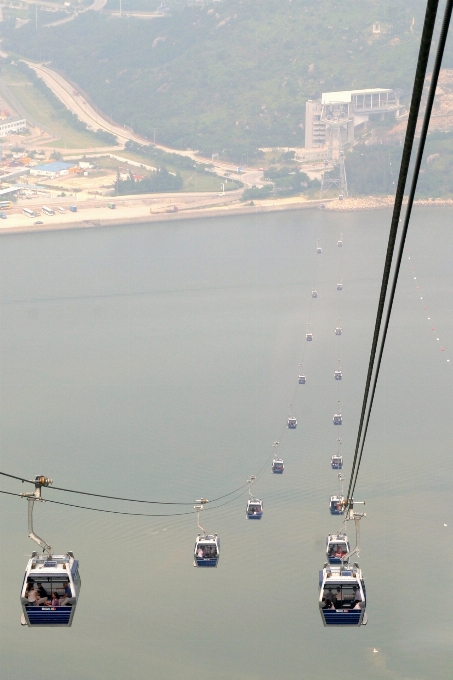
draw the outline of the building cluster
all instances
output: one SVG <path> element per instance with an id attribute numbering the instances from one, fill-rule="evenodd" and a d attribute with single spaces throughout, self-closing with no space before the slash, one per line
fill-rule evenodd
<path id="1" fill-rule="evenodd" d="M 2 138 L 12 134 L 16 134 L 22 132 L 26 129 L 27 125 L 26 120 L 22 118 L 7 118 L 0 121 L 0 138 Z"/>

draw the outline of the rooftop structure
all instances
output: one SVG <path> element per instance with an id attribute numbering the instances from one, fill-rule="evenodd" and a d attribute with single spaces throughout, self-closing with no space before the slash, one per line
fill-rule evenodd
<path id="1" fill-rule="evenodd" d="M 53 178 L 60 176 L 68 175 L 71 169 L 75 167 L 75 163 L 67 163 L 59 161 L 55 161 L 47 164 L 40 165 L 30 168 L 30 174 L 33 175 L 42 176 L 46 177 Z"/>
<path id="2" fill-rule="evenodd" d="M 320 101 L 306 101 L 305 145 L 306 149 L 314 149 L 326 146 L 327 136 L 326 129 L 328 122 L 334 114 L 341 119 L 343 143 L 352 143 L 354 140 L 355 128 L 366 125 L 370 118 L 377 115 L 382 118 L 387 114 L 394 114 L 397 119 L 404 111 L 404 107 L 400 103 L 400 95 L 398 91 L 386 88 L 367 89 L 322 93 Z"/>
<path id="3" fill-rule="evenodd" d="M 4 137 L 10 134 L 14 134 L 22 131 L 26 129 L 26 120 L 22 118 L 22 119 L 17 118 L 15 119 L 11 119 L 0 122 L 0 137 Z"/>

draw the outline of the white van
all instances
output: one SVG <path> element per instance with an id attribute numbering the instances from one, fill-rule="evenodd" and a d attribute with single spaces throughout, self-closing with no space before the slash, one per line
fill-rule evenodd
<path id="1" fill-rule="evenodd" d="M 59 213 L 63 213 L 67 212 L 64 210 L 66 209 L 60 206 L 58 206 L 57 209 Z"/>

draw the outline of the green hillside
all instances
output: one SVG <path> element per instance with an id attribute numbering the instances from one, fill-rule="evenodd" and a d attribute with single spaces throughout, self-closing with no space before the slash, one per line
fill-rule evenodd
<path id="1" fill-rule="evenodd" d="M 202 6 L 172 7 L 172 16 L 150 20 L 113 17 L 95 12 L 88 12 L 61 26 L 37 30 L 30 24 L 12 32 L 3 22 L 3 45 L 5 49 L 38 61 L 48 61 L 72 80 L 108 115 L 151 139 L 175 147 L 191 147 L 209 153 L 230 149 L 235 152 L 262 147 L 303 145 L 305 102 L 324 91 L 371 87 L 392 87 L 410 91 L 425 5 L 421 0 L 408 0 L 396 4 L 388 1 L 350 0 L 343 2 L 336 0 L 230 0 Z M 381 23 L 382 33 L 374 37 L 371 25 L 377 20 Z M 453 64 L 451 47 L 445 65 Z"/>

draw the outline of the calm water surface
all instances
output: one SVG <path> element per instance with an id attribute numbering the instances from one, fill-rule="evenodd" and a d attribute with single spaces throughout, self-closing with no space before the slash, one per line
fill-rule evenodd
<path id="1" fill-rule="evenodd" d="M 335 674 L 394 680 L 446 680 L 453 666 L 453 620 L 448 577 L 453 559 L 452 453 L 453 363 L 453 211 L 446 209 L 415 211 L 402 272 L 356 497 L 366 501 L 360 561 L 367 584 L 369 625 L 358 630 L 323 629 L 317 606 L 318 570 L 324 562 L 324 537 L 341 526 L 328 512 L 329 494 L 337 492 L 337 479 L 329 464 L 341 429 L 346 475 L 350 472 L 390 218 L 390 212 L 335 214 L 308 211 L 94 230 L 5 236 L 0 239 L 1 346 L 0 440 L 2 469 L 17 475 L 47 474 L 58 486 L 143 498 L 192 502 L 201 496 L 213 499 L 240 486 L 264 465 L 277 438 L 286 467 L 284 476 L 273 476 L 268 465 L 254 488 L 266 507 L 261 523 L 245 521 L 245 495 L 218 509 L 204 511 L 203 525 L 222 537 L 220 568 L 207 571 L 192 568 L 192 551 L 197 529 L 194 515 L 166 518 L 122 517 L 47 504 L 35 508 L 35 528 L 60 553 L 72 548 L 81 562 L 82 591 L 72 629 L 29 630 L 20 627 L 19 589 L 32 544 L 27 537 L 26 501 L 1 495 L 1 609 L 2 677 L 14 680 L 155 678 L 161 680 L 193 680 L 206 677 L 224 680 L 322 680 Z M 122 505 L 46 490 L 46 497 L 84 505 L 135 512 L 153 511 L 151 506 Z M 300 424 L 295 432 L 285 428 L 290 401 Z M 25 487 L 3 478 L 0 489 L 19 492 Z M 342 428 L 332 427 L 339 397 L 343 415 Z M 303 359 L 307 385 L 297 386 L 298 365 Z M 344 376 L 340 387 L 332 377 L 340 357 Z M 304 342 L 308 318 L 314 335 L 313 344 Z M 343 336 L 333 334 L 341 316 Z M 335 246 L 342 231 L 345 247 Z M 309 296 L 314 281 L 318 299 Z M 342 274 L 343 292 L 335 290 Z M 324 249 L 316 256 L 316 239 Z"/>

